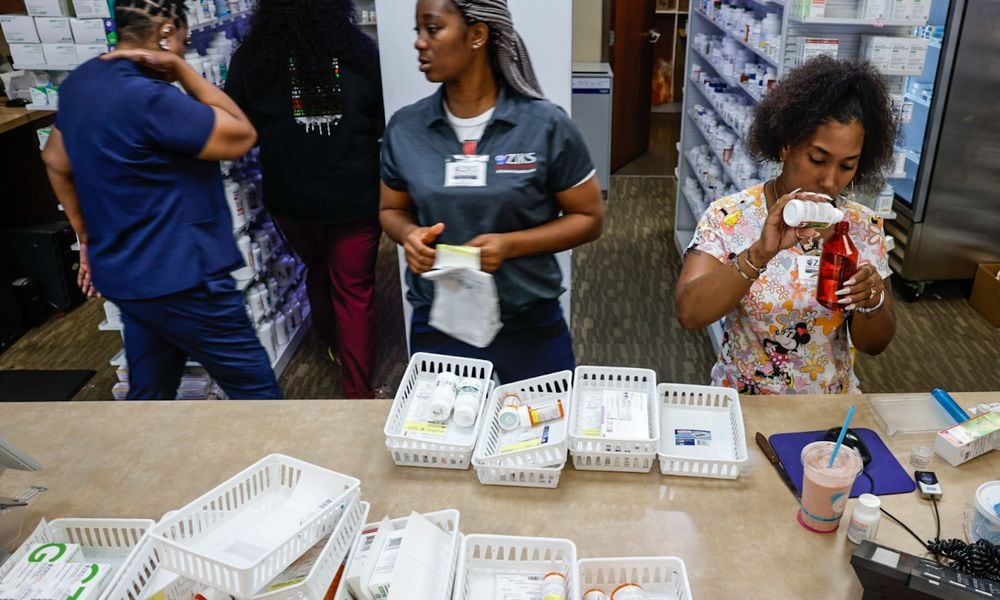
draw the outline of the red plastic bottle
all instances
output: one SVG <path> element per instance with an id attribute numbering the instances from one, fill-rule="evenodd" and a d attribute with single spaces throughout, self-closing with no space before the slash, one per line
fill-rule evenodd
<path id="1" fill-rule="evenodd" d="M 836 295 L 836 291 L 843 287 L 843 282 L 852 277 L 857 272 L 858 251 L 849 235 L 849 224 L 846 220 L 836 224 L 834 235 L 823 244 L 819 268 L 817 292 L 817 301 L 826 308 L 836 311 L 842 311 L 845 306 L 838 303 L 841 297 Z"/>

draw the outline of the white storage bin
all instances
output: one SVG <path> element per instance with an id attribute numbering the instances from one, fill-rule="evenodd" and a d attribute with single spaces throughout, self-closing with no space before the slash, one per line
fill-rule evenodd
<path id="1" fill-rule="evenodd" d="M 543 576 L 551 572 L 559 572 L 565 575 L 567 580 L 567 599 L 576 599 L 581 596 L 576 571 L 576 548 L 574 543 L 567 539 L 503 536 L 470 534 L 462 542 L 454 593 L 452 600 L 498 600 L 496 594 L 496 578 L 498 574 L 518 574 Z"/>
<path id="2" fill-rule="evenodd" d="M 150 531 L 163 568 L 237 597 L 250 597 L 336 527 L 344 510 L 359 494 L 359 480 L 283 455 L 271 454 L 154 525 Z"/>
<path id="3" fill-rule="evenodd" d="M 657 389 L 661 404 L 661 436 L 659 454 L 661 474 L 713 478 L 734 479 L 738 477 L 743 464 L 747 461 L 748 456 L 743 419 L 738 392 L 730 388 L 674 384 L 660 384 Z M 685 445 L 677 443 L 679 429 L 707 432 L 702 445 Z"/>
<path id="4" fill-rule="evenodd" d="M 487 361 L 426 353 L 417 353 L 412 356 L 396 394 L 384 428 L 388 450 L 396 465 L 457 469 L 468 469 L 478 433 L 483 419 L 483 413 L 489 394 L 493 368 L 491 363 Z M 480 401 L 480 409 L 475 425 L 455 442 L 418 439 L 406 435 L 405 429 L 411 398 L 421 377 L 446 371 L 454 373 L 459 377 L 472 377 L 482 379 L 484 384 Z M 457 427 L 452 422 L 451 427 Z"/>
<path id="5" fill-rule="evenodd" d="M 453 508 L 420 515 L 451 535 L 452 539 L 450 556 L 438 558 L 449 561 L 450 566 L 448 580 L 439 593 L 432 598 L 420 598 L 414 600 L 447 600 L 451 598 L 453 586 L 455 580 L 456 566 L 462 537 L 459 528 L 460 513 Z M 361 538 L 359 533 L 352 545 L 344 577 L 334 596 L 334 600 L 349 600 L 353 597 L 348 591 L 346 580 L 346 573 L 350 571 L 350 562 L 357 551 Z M 402 517 L 390 520 L 390 524 L 397 530 L 405 526 L 409 517 Z M 371 522 L 362 526 L 359 531 L 365 531 L 378 527 L 379 522 Z"/>
<path id="6" fill-rule="evenodd" d="M 650 598 L 661 600 L 691 600 L 692 597 L 684 561 L 675 557 L 626 557 L 614 558 L 581 559 L 578 563 L 578 578 L 581 595 L 592 589 L 602 590 L 608 598 L 617 585 L 627 583 L 635 583 L 640 585 Z"/>
<path id="7" fill-rule="evenodd" d="M 556 487 L 567 457 L 568 424 L 572 397 L 572 371 L 559 372 L 499 386 L 494 389 L 486 410 L 482 416 L 483 426 L 474 453 L 473 464 L 481 483 L 493 485 L 508 485 L 526 487 Z M 556 397 L 562 399 L 567 416 L 559 421 L 550 422 L 550 435 L 548 443 L 511 452 L 499 453 L 505 432 L 499 426 L 498 416 L 502 408 L 502 397 L 512 392 L 516 392 L 524 404 L 531 405 L 532 401 L 547 402 Z"/>
<path id="8" fill-rule="evenodd" d="M 147 519 L 62 518 L 48 522 L 43 518 L 34 531 L 0 567 L 0 580 L 36 545 L 50 543 L 70 543 L 80 545 L 84 560 L 112 565 L 112 582 L 116 575 L 134 561 L 141 542 L 154 521 Z M 106 593 L 100 597 L 106 598 Z"/>
<path id="9" fill-rule="evenodd" d="M 660 434 L 660 410 L 656 384 L 656 373 L 649 369 L 609 367 L 579 366 L 575 371 L 571 417 L 569 449 L 575 469 L 632 472 L 650 472 L 656 459 Z M 612 437 L 599 437 L 582 435 L 582 401 L 585 393 L 615 391 L 641 392 L 647 394 L 648 437 L 644 439 L 629 440 Z"/>
<path id="10" fill-rule="evenodd" d="M 474 468 L 481 484 L 488 485 L 500 485 L 522 487 L 554 488 L 558 486 L 561 474 L 565 466 L 565 462 L 555 467 L 509 467 L 481 464 L 474 462 Z"/>

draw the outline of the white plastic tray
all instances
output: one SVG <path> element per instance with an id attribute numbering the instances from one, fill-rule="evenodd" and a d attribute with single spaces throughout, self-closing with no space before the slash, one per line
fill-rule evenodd
<path id="1" fill-rule="evenodd" d="M 498 386 L 493 391 L 486 411 L 483 415 L 483 427 L 474 453 L 474 464 L 481 465 L 524 468 L 554 467 L 565 463 L 567 454 L 568 423 L 572 408 L 572 372 L 567 370 Z M 548 402 L 558 398 L 563 401 L 566 417 L 545 423 L 549 428 L 548 442 L 541 445 L 508 452 L 501 453 L 500 449 L 506 434 L 500 427 L 498 418 L 503 397 L 514 391 L 525 405 Z M 542 424 L 533 429 L 539 429 Z"/>
<path id="2" fill-rule="evenodd" d="M 318 541 L 334 530 L 346 506 L 359 494 L 359 480 L 284 455 L 271 454 L 153 526 L 150 531 L 162 567 L 210 587 L 243 598 L 252 596 Z"/>
<path id="3" fill-rule="evenodd" d="M 469 534 L 462 542 L 454 593 L 452 600 L 497 600 L 495 587 L 496 575 L 502 573 L 534 574 L 541 576 L 551 572 L 562 572 L 567 578 L 567 599 L 578 599 L 580 594 L 576 570 L 576 548 L 574 542 L 566 539 L 504 536 Z"/>
<path id="4" fill-rule="evenodd" d="M 493 370 L 492 364 L 487 361 L 426 353 L 417 353 L 412 356 L 396 394 L 384 428 L 388 450 L 396 465 L 457 469 L 468 469 L 482 421 Z M 407 436 L 404 429 L 411 398 L 420 377 L 429 374 L 436 374 L 445 371 L 453 372 L 460 377 L 476 377 L 484 382 L 477 422 L 470 428 L 459 428 L 452 422 L 448 426 L 463 433 L 455 442 L 443 441 L 430 441 Z"/>
<path id="5" fill-rule="evenodd" d="M 565 462 L 555 467 L 509 467 L 479 464 L 474 461 L 474 468 L 481 484 L 488 485 L 499 485 L 523 487 L 554 488 L 558 486 L 561 474 L 565 466 Z"/>
<path id="6" fill-rule="evenodd" d="M 575 372 L 571 416 L 569 449 L 575 469 L 632 472 L 650 472 L 656 459 L 660 434 L 660 404 L 658 400 L 655 371 L 649 369 L 610 367 L 578 366 Z M 582 435 L 582 398 L 585 393 L 605 390 L 639 392 L 647 393 L 648 400 L 648 437 L 640 440 L 629 440 L 610 437 L 594 437 Z"/>
<path id="7" fill-rule="evenodd" d="M 134 561 L 141 542 L 154 521 L 147 519 L 107 519 L 85 518 L 62 518 L 48 522 L 43 518 L 36 528 L 11 556 L 0 567 L 1 580 L 34 545 L 49 543 L 71 543 L 79 545 L 86 560 L 111 565 L 113 569 L 111 576 L 113 581 L 115 576 Z M 100 598 L 107 598 L 107 587 Z"/>
<path id="8" fill-rule="evenodd" d="M 418 598 L 413 600 L 449 600 L 452 596 L 452 590 L 455 579 L 456 565 L 462 537 L 459 529 L 460 513 L 454 509 L 447 509 L 421 515 L 452 536 L 451 553 L 449 557 L 439 557 L 440 560 L 447 560 L 451 566 L 446 586 L 442 586 L 439 594 L 429 598 Z M 332 600 L 349 600 L 354 597 L 349 593 L 345 575 Z M 353 543 L 348 558 L 348 563 L 345 569 L 345 573 L 350 570 L 351 564 L 361 538 L 359 533 Z M 397 530 L 404 527 L 409 517 L 402 517 L 390 520 L 390 524 Z M 379 522 L 371 522 L 363 525 L 358 532 L 368 530 L 378 526 Z"/>
<path id="9" fill-rule="evenodd" d="M 675 384 L 660 384 L 657 389 L 661 404 L 661 435 L 658 455 L 662 475 L 672 475 L 730 479 L 736 479 L 748 457 L 742 413 L 738 393 L 732 388 Z M 706 445 L 689 446 L 676 444 L 676 429 L 691 429 L 709 432 L 710 439 Z"/>
<path id="10" fill-rule="evenodd" d="M 626 583 L 638 583 L 652 600 L 691 600 L 692 596 L 685 565 L 679 557 L 624 557 L 622 558 L 607 558 L 581 559 L 578 563 L 578 578 L 581 595 L 592 589 L 602 590 L 609 598 L 612 591 L 619 585 Z"/>

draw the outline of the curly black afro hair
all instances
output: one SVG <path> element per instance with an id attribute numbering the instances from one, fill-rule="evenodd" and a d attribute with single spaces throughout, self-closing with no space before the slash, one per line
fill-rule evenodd
<path id="1" fill-rule="evenodd" d="M 748 140 L 748 150 L 760 159 L 779 161 L 782 147 L 793 147 L 807 140 L 825 120 L 832 119 L 844 125 L 857 120 L 864 128 L 864 141 L 854 180 L 855 186 L 861 191 L 875 194 L 883 187 L 886 173 L 890 170 L 899 127 L 898 119 L 893 113 L 888 88 L 881 74 L 871 63 L 835 59 L 827 56 L 819 56 L 788 72 L 757 107 Z"/>

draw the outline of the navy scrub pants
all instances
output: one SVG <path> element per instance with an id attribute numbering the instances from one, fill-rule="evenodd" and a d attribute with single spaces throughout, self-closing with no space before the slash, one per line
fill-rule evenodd
<path id="1" fill-rule="evenodd" d="M 429 325 L 429 307 L 414 308 L 411 324 L 411 353 L 423 352 L 487 360 L 493 363 L 495 373 L 501 384 L 509 383 L 564 370 L 575 370 L 575 361 L 571 335 L 558 301 L 547 301 L 536 304 L 523 313 L 505 322 L 494 341 L 485 348 L 478 348 L 451 337 Z"/>
<path id="2" fill-rule="evenodd" d="M 120 309 L 124 326 L 125 351 L 129 369 L 129 383 L 128 400 L 171 400 L 175 398 L 188 356 L 198 361 L 222 388 L 230 399 L 281 399 L 282 394 L 266 353 L 259 341 L 245 311 L 242 294 L 235 289 L 235 282 L 228 274 L 209 280 L 195 288 L 159 298 L 135 300 L 112 300 Z"/>

